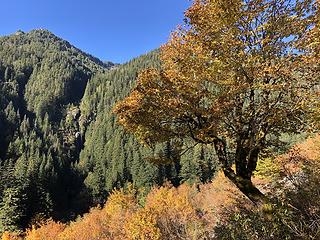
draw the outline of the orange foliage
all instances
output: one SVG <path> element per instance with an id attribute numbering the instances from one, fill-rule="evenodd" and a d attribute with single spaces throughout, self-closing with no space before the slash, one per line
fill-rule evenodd
<path id="1" fill-rule="evenodd" d="M 126 230 L 126 236 L 130 239 L 135 240 L 133 239 L 137 239 L 146 240 L 144 239 L 153 240 L 159 240 L 161 239 L 160 230 L 157 226 L 157 222 L 156 215 L 150 209 L 146 209 L 142 208 L 132 215 L 132 217 L 127 220 L 125 228 Z"/>
<path id="2" fill-rule="evenodd" d="M 139 206 L 136 196 L 136 192 L 131 186 L 128 191 L 120 190 L 115 190 L 110 196 L 104 208 L 97 207 L 92 209 L 88 214 L 66 226 L 60 223 L 56 223 L 50 220 L 43 224 L 38 228 L 34 227 L 27 231 L 26 240 L 50 239 L 65 240 L 93 240 L 97 239 L 116 240 L 131 240 L 140 239 L 144 240 L 187 239 L 207 239 L 210 230 L 216 225 L 219 220 L 218 213 L 222 213 L 224 208 L 235 203 L 234 199 L 241 196 L 240 192 L 221 173 L 216 178 L 213 182 L 200 186 L 200 191 L 195 186 L 191 186 L 184 184 L 177 188 L 168 184 L 162 187 L 155 188 L 147 195 L 144 207 Z"/>
<path id="3" fill-rule="evenodd" d="M 61 235 L 59 239 L 72 240 L 81 240 L 98 239 L 100 238 L 107 239 L 108 233 L 108 232 L 105 226 L 106 225 L 105 223 L 108 219 L 104 216 L 103 215 L 101 210 L 98 206 L 98 208 L 93 209 L 87 214 L 82 218 L 77 221 L 70 224 Z"/>
<path id="4" fill-rule="evenodd" d="M 266 200 L 262 193 L 252 184 L 251 179 L 261 152 L 277 141 L 266 141 L 271 136 L 278 137 L 281 132 L 294 132 L 298 129 L 307 129 L 307 115 L 311 115 L 310 122 L 316 122 L 319 105 L 319 96 L 315 96 L 319 87 L 319 38 L 318 24 L 319 6 L 312 1 L 296 1 L 286 0 L 280 1 L 258 0 L 243 1 L 239 0 L 194 0 L 192 5 L 185 13 L 185 25 L 178 28 L 167 43 L 161 47 L 161 69 L 146 69 L 139 73 L 136 86 L 132 90 L 130 95 L 115 105 L 114 111 L 118 119 L 118 123 L 144 143 L 151 146 L 171 140 L 192 139 L 195 144 L 214 144 L 216 154 L 226 174 L 250 199 L 258 204 Z M 228 163 L 235 160 L 237 172 L 231 169 Z M 228 159 L 228 152 L 235 152 L 234 159 Z M 223 140 L 228 138 L 228 144 Z"/>
<path id="5" fill-rule="evenodd" d="M 82 240 L 93 239 L 147 239 L 153 240 L 160 239 L 172 239 L 172 236 L 180 237 L 179 239 L 193 238 L 200 239 L 204 231 L 204 222 L 190 199 L 196 195 L 195 189 L 185 185 L 178 188 L 167 186 L 159 188 L 154 188 L 147 197 L 146 204 L 144 208 L 138 206 L 134 191 L 130 190 L 126 193 L 122 190 L 113 192 L 103 209 L 92 209 L 91 212 L 76 222 L 70 224 L 61 235 L 59 239 L 71 240 L 72 239 Z"/>
<path id="6" fill-rule="evenodd" d="M 138 208 L 138 204 L 135 196 L 136 192 L 130 186 L 128 192 L 126 193 L 122 190 L 118 191 L 114 191 L 112 195 L 110 196 L 106 205 L 103 210 L 108 217 L 109 218 L 108 227 L 111 235 L 111 239 L 120 239 L 118 240 L 127 239 L 126 232 L 124 226 L 126 222 Z"/>
<path id="7" fill-rule="evenodd" d="M 44 240 L 42 239 L 49 240 L 54 240 L 58 239 L 59 234 L 61 234 L 63 230 L 64 230 L 66 226 L 64 224 L 57 222 L 52 221 L 54 220 L 48 220 L 37 228 L 34 225 L 31 230 L 27 230 L 26 237 L 25 239 L 28 240 Z"/>
<path id="8" fill-rule="evenodd" d="M 91 209 L 90 213 L 86 214 L 83 218 L 75 222 L 71 223 L 61 235 L 59 239 L 72 240 L 85 240 L 104 239 L 117 240 L 128 239 L 125 232 L 124 226 L 131 215 L 137 208 L 134 190 L 130 189 L 126 194 L 123 190 L 115 191 L 110 196 L 106 205 L 103 209 L 97 208 Z"/>
<path id="9" fill-rule="evenodd" d="M 207 184 L 201 185 L 199 193 L 195 197 L 195 201 L 201 209 L 207 213 L 205 216 L 210 224 L 214 226 L 216 224 L 221 220 L 222 214 L 226 208 L 232 208 L 239 198 L 244 199 L 244 197 L 234 184 L 226 178 L 222 172 L 219 172 L 211 184 Z M 248 204 L 252 203 L 246 199 Z"/>
<path id="10" fill-rule="evenodd" d="M 135 191 L 131 187 L 126 194 L 123 190 L 115 191 L 111 194 L 104 208 L 102 210 L 100 207 L 91 209 L 90 213 L 87 214 L 82 218 L 77 221 L 70 224 L 60 236 L 60 239 L 67 240 L 90 240 L 99 239 L 122 240 L 129 239 L 126 231 L 124 226 L 127 224 L 127 220 L 130 219 L 132 214 L 138 209 L 137 202 L 135 196 Z"/>
<path id="11" fill-rule="evenodd" d="M 295 173 L 302 170 L 304 165 L 316 164 L 319 165 L 320 163 L 320 134 L 308 139 L 302 143 L 295 145 L 288 153 L 281 156 L 277 159 L 284 175 L 291 174 Z"/>
<path id="12" fill-rule="evenodd" d="M 21 236 L 20 238 L 19 235 L 13 233 L 5 232 L 2 234 L 2 236 L 1 240 L 22 240 Z"/>
<path id="13" fill-rule="evenodd" d="M 200 239 L 204 232 L 204 222 L 202 218 L 201 209 L 198 209 L 196 205 L 194 205 L 191 199 L 197 194 L 194 189 L 186 185 L 183 185 L 178 188 L 167 186 L 153 189 L 147 197 L 145 208 L 154 214 L 161 233 L 161 239 L 166 239 L 167 235 L 174 239 Z"/>

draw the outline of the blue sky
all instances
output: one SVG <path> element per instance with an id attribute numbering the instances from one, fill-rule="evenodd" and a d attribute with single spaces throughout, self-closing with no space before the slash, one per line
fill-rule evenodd
<path id="1" fill-rule="evenodd" d="M 37 28 L 44 28 L 65 39 L 77 47 L 103 60 L 108 60 L 119 63 L 124 62 L 158 47 L 167 41 L 171 31 L 179 24 L 183 22 L 183 13 L 192 3 L 188 0 L 1 0 L 0 28 L 0 35 L 8 35 L 20 29 L 24 31 L 28 31 Z"/>

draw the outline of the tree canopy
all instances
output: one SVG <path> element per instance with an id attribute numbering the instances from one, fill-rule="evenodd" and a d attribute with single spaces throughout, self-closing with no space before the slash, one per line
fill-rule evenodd
<path id="1" fill-rule="evenodd" d="M 187 138 L 201 144 L 213 144 L 225 175 L 247 196 L 254 202 L 264 201 L 264 196 L 250 181 L 256 167 L 259 155 L 268 147 L 278 143 L 281 133 L 290 132 L 299 132 L 307 128 L 307 117 L 311 114 L 316 114 L 319 98 L 319 1 L 309 0 L 300 1 L 284 0 L 238 0 L 234 1 L 220 0 L 196 0 L 185 14 L 185 24 L 176 30 L 169 41 L 161 49 L 162 70 L 148 68 L 139 74 L 137 84 L 129 96 L 117 104 L 114 110 L 118 117 L 119 123 L 145 143 L 151 145 L 171 139 L 178 141 Z M 235 172 L 231 167 L 235 162 Z"/>

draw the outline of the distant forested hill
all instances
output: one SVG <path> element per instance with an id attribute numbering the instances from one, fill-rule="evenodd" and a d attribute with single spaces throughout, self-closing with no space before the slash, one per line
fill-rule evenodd
<path id="1" fill-rule="evenodd" d="M 0 165 L 0 231 L 10 228 L 19 228 L 28 224 L 32 218 L 45 217 L 55 214 L 62 216 L 64 211 L 68 211 L 70 200 L 80 190 L 81 182 L 77 175 L 72 169 L 72 165 L 77 161 L 81 146 L 80 136 L 76 134 L 78 127 L 69 126 L 66 120 L 67 115 L 76 117 L 80 114 L 73 109 L 79 105 L 84 93 L 88 81 L 94 74 L 104 72 L 112 65 L 108 66 L 99 60 L 83 52 L 46 30 L 35 30 L 28 33 L 18 32 L 12 35 L 0 38 Z"/>
<path id="2" fill-rule="evenodd" d="M 183 182 L 204 182 L 211 179 L 216 167 L 214 159 L 206 154 L 209 147 L 198 146 L 182 155 L 171 141 L 151 149 L 142 146 L 131 136 L 127 134 L 117 125 L 112 110 L 114 103 L 127 95 L 134 84 L 138 72 L 147 67 L 161 68 L 157 50 L 117 66 L 110 62 L 103 62 L 85 53 L 46 30 L 34 30 L 28 33 L 19 31 L 15 34 L 0 38 L 0 233 L 6 230 L 18 230 L 27 226 L 30 222 L 43 218 L 52 217 L 59 220 L 68 220 L 85 211 L 92 205 L 104 202 L 112 189 L 124 186 L 129 182 L 133 182 L 136 187 L 148 189 L 155 184 L 161 184 L 167 180 L 171 181 L 175 186 Z M 163 164 L 152 164 L 152 158 L 163 158 Z M 179 148 L 188 148 L 188 142 Z"/>

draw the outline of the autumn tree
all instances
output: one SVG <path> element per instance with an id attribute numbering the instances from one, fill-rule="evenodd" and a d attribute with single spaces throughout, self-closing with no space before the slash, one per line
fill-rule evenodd
<path id="1" fill-rule="evenodd" d="M 173 33 L 171 38 L 161 49 L 162 70 L 148 69 L 139 74 L 137 84 L 129 96 L 117 104 L 114 110 L 118 117 L 119 122 L 125 129 L 134 134 L 144 143 L 150 146 L 173 139 L 177 141 L 188 138 L 199 144 L 213 144 L 224 173 L 252 202 L 259 203 L 266 201 L 265 196 L 252 184 L 251 177 L 256 167 L 259 156 L 266 148 L 275 145 L 281 133 L 302 131 L 306 126 L 306 117 L 315 110 L 315 105 L 308 100 L 313 99 L 319 83 L 319 2 L 312 0 L 237 0 L 233 1 L 221 0 L 195 0 L 193 4 L 185 13 L 185 25 L 180 27 Z M 231 167 L 234 162 L 235 170 Z"/>

